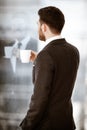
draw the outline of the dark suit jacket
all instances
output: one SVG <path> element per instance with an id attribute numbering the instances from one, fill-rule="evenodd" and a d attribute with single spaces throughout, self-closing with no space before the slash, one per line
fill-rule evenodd
<path id="1" fill-rule="evenodd" d="M 74 86 L 74 85 L 76 78 L 79 62 L 79 53 L 76 47 L 68 43 L 67 43 L 65 39 L 58 39 L 60 40 L 55 40 L 49 43 L 38 55 L 33 67 L 33 76 L 34 90 L 33 94 L 31 98 L 30 107 L 24 119 L 20 125 L 21 126 L 23 130 L 74 130 L 75 128 L 75 126 L 73 118 L 73 112 L 71 100 L 72 93 Z"/>

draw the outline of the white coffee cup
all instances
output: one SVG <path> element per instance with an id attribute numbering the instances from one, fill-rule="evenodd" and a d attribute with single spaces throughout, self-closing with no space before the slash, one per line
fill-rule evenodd
<path id="1" fill-rule="evenodd" d="M 20 59 L 22 63 L 29 63 L 29 61 L 31 54 L 31 50 L 20 50 Z"/>

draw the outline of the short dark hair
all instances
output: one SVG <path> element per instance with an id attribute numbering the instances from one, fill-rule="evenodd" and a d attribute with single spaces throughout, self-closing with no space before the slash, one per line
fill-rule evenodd
<path id="1" fill-rule="evenodd" d="M 65 21 L 64 15 L 61 10 L 56 7 L 52 6 L 47 6 L 49 7 L 46 7 L 39 9 L 38 14 L 40 17 L 40 21 L 45 22 L 49 27 L 54 29 L 56 31 L 60 33 L 61 33 L 62 29 L 64 25 Z"/>

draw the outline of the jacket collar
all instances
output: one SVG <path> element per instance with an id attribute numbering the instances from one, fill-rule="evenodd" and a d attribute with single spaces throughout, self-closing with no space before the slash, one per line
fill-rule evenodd
<path id="1" fill-rule="evenodd" d="M 65 38 L 60 38 L 62 39 L 57 39 L 53 40 L 46 45 L 43 49 L 43 50 L 47 48 L 49 46 L 62 45 L 66 43 L 66 42 Z"/>

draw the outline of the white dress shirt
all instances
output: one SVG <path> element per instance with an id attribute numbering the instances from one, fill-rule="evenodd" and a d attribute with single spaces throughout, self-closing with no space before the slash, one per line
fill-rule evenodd
<path id="1" fill-rule="evenodd" d="M 56 35 L 58 36 L 54 36 L 46 40 L 46 44 L 50 43 L 52 41 L 57 39 L 61 39 L 62 38 L 61 35 Z"/>

